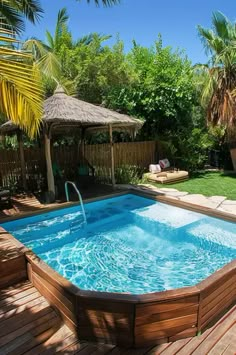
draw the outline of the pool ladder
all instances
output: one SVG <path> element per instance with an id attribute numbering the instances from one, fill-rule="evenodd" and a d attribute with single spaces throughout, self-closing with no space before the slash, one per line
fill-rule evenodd
<path id="1" fill-rule="evenodd" d="M 68 203 L 69 201 L 68 184 L 72 185 L 76 192 L 79 198 L 81 208 L 83 217 L 83 222 L 86 226 L 87 224 L 87 220 L 84 208 L 84 206 L 81 194 L 80 193 L 80 192 L 76 186 L 76 184 L 74 182 L 70 181 L 66 181 L 65 183 L 65 187 L 66 199 Z M 73 222 L 75 223 L 72 222 L 70 226 L 71 231 L 75 229 L 74 227 L 78 226 L 79 227 L 77 223 Z"/>

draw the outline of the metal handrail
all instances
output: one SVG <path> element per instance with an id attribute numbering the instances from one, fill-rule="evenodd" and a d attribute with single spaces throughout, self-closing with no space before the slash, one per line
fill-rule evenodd
<path id="1" fill-rule="evenodd" d="M 68 184 L 71 184 L 74 188 L 77 193 L 77 195 L 78 195 L 81 207 L 84 220 L 84 223 L 87 224 L 87 220 L 84 208 L 84 206 L 81 194 L 80 193 L 80 192 L 76 186 L 74 182 L 70 181 L 66 181 L 65 183 L 65 187 L 66 199 L 68 203 L 69 201 Z"/>

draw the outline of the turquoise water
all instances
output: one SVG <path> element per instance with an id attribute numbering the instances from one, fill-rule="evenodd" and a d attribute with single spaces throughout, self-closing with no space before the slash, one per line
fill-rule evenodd
<path id="1" fill-rule="evenodd" d="M 97 202 L 85 204 L 88 225 L 84 226 L 80 206 L 72 207 L 3 224 L 1 225 L 23 243 L 30 248 L 50 266 L 81 289 L 138 294 L 166 290 L 196 284 L 232 260 L 236 257 L 236 231 L 235 224 L 157 202 L 149 199 L 129 194 L 122 196 L 108 199 Z"/>

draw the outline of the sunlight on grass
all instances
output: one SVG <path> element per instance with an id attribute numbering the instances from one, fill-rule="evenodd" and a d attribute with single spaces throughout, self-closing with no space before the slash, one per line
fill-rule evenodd
<path id="1" fill-rule="evenodd" d="M 169 185 L 164 187 L 168 187 L 177 189 L 180 191 L 185 191 L 192 194 L 202 194 L 206 196 L 214 196 L 216 195 L 225 196 L 229 199 L 236 200 L 236 174 L 226 174 L 218 172 L 207 172 L 203 173 L 197 173 L 187 181 Z M 153 183 L 153 186 L 160 187 L 160 184 Z"/>

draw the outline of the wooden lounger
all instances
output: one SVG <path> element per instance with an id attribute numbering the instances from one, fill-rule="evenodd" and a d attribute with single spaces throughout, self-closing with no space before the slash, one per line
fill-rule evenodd
<path id="1" fill-rule="evenodd" d="M 153 173 L 149 173 L 145 174 L 145 178 L 146 177 L 148 181 L 164 184 L 168 184 L 175 183 L 183 181 L 188 180 L 189 176 L 188 172 L 186 171 L 165 171 L 167 172 Z"/>

